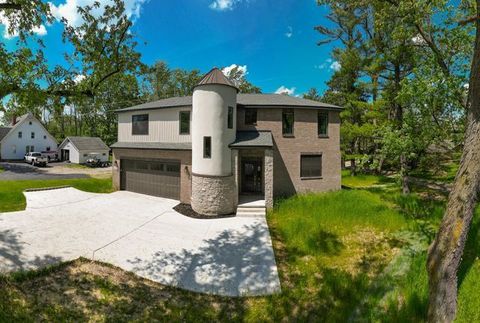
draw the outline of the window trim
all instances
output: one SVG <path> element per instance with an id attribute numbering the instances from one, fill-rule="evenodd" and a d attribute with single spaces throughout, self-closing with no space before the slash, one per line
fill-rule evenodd
<path id="1" fill-rule="evenodd" d="M 328 138 L 329 136 L 328 132 L 329 124 L 329 112 L 327 111 L 318 111 L 317 116 L 317 134 L 319 138 Z M 326 126 L 326 132 L 325 134 L 321 134 L 320 131 L 320 116 L 322 115 L 326 116 L 327 125 Z"/>
<path id="2" fill-rule="evenodd" d="M 132 127 L 131 134 L 134 135 L 149 135 L 149 115 L 148 113 L 146 114 L 135 114 L 131 116 L 131 129 Z M 134 129 L 134 118 L 141 116 L 147 116 L 146 119 L 147 125 L 146 129 L 146 133 L 135 133 Z M 145 122 L 145 121 L 146 120 L 142 121 Z M 138 122 L 137 120 L 136 122 Z"/>
<path id="3" fill-rule="evenodd" d="M 179 135 L 190 135 L 191 125 L 191 112 L 187 110 L 182 110 L 184 111 L 179 111 Z M 188 132 L 182 132 L 182 114 L 186 114 L 184 113 L 188 113 Z"/>
<path id="4" fill-rule="evenodd" d="M 317 153 L 319 152 L 315 153 L 301 153 L 300 156 L 300 179 L 303 180 L 308 180 L 323 179 L 323 153 Z M 320 157 L 320 162 L 321 160 L 320 167 L 320 176 L 303 176 L 302 159 L 304 157 Z"/>
<path id="5" fill-rule="evenodd" d="M 203 158 L 206 159 L 211 159 L 212 151 L 212 143 L 211 136 L 204 136 L 203 139 Z M 207 154 L 207 144 L 208 142 L 208 146 L 209 154 Z"/>
<path id="6" fill-rule="evenodd" d="M 227 117 L 227 129 L 233 129 L 234 121 L 234 110 L 233 106 L 228 106 Z"/>
<path id="7" fill-rule="evenodd" d="M 290 138 L 295 137 L 295 130 L 294 132 L 295 126 L 295 112 L 293 108 L 283 108 L 282 111 L 282 136 L 287 138 L 290 137 Z M 284 130 L 284 117 L 287 113 L 291 113 L 293 116 L 292 126 L 292 130 L 291 133 L 285 133 Z"/>
<path id="8" fill-rule="evenodd" d="M 256 126 L 258 122 L 258 109 L 256 108 L 245 108 L 244 117 L 244 124 L 247 125 Z M 255 121 L 251 123 L 247 123 L 247 111 L 254 111 L 255 113 Z"/>

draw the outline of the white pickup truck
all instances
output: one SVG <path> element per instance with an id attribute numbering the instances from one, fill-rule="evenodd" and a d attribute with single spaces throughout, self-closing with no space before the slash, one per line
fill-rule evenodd
<path id="1" fill-rule="evenodd" d="M 48 158 L 44 156 L 39 152 L 30 152 L 26 154 L 24 158 L 26 163 L 30 163 L 30 164 L 35 166 L 37 165 L 46 166 L 48 162 Z"/>

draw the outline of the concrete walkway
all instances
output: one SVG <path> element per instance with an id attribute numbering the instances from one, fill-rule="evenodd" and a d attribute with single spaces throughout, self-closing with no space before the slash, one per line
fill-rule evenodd
<path id="1" fill-rule="evenodd" d="M 199 292 L 231 296 L 271 294 L 281 290 L 268 227 L 265 218 L 242 218 L 238 217 L 206 220 L 188 218 L 172 210 L 178 201 L 122 191 L 109 194 L 96 194 L 83 192 L 72 188 L 25 193 L 27 200 L 27 207 L 25 211 L 0 214 L 0 272 L 34 269 L 47 265 L 75 259 L 81 256 L 110 263 L 138 275 L 161 283 Z"/>

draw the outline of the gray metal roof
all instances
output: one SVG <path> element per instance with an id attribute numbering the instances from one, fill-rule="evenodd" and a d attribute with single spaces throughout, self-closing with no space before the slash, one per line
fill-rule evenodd
<path id="1" fill-rule="evenodd" d="M 186 96 L 184 97 L 175 97 L 149 102 L 142 104 L 126 108 L 115 110 L 118 112 L 122 112 L 140 110 L 155 109 L 162 108 L 179 107 L 183 107 L 192 106 L 192 96 Z"/>
<path id="2" fill-rule="evenodd" d="M 273 94 L 243 94 L 241 93 L 237 95 L 237 104 L 242 106 L 267 107 L 274 107 L 278 106 L 289 107 L 295 107 L 320 108 L 337 110 L 341 110 L 342 108 L 334 105 L 297 97 L 287 96 L 289 95 Z M 186 96 L 184 97 L 174 97 L 150 102 L 127 108 L 116 110 L 118 112 L 123 112 L 139 110 L 157 109 L 161 108 L 180 107 L 188 107 L 192 105 L 192 96 Z"/>
<path id="3" fill-rule="evenodd" d="M 109 147 L 114 148 L 121 148 L 144 149 L 154 149 L 175 150 L 191 150 L 191 143 L 180 143 L 160 142 L 116 142 Z"/>
<path id="4" fill-rule="evenodd" d="M 12 128 L 13 127 L 0 127 L 0 141 L 9 133 Z"/>
<path id="5" fill-rule="evenodd" d="M 330 104 L 298 97 L 293 97 L 288 95 L 276 94 L 239 94 L 237 97 L 237 104 L 245 106 L 276 106 L 299 107 L 325 108 L 334 109 L 342 109 L 341 107 Z"/>
<path id="6" fill-rule="evenodd" d="M 215 84 L 226 85 L 234 88 L 238 90 L 238 89 L 232 81 L 224 75 L 222 71 L 215 67 L 204 76 L 196 86 Z"/>
<path id="7" fill-rule="evenodd" d="M 271 132 L 267 131 L 237 131 L 236 136 L 236 140 L 229 146 L 233 148 L 248 147 L 273 147 L 273 141 Z"/>
<path id="8" fill-rule="evenodd" d="M 84 137 L 72 136 L 66 138 L 59 147 L 59 149 L 62 149 L 66 144 L 69 140 L 79 151 L 86 151 L 105 150 L 109 150 L 109 147 L 98 137 Z"/>

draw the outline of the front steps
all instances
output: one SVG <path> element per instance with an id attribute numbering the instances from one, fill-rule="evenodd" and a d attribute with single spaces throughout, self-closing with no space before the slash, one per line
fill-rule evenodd
<path id="1" fill-rule="evenodd" d="M 239 198 L 239 203 L 237 209 L 236 216 L 241 217 L 266 217 L 266 210 L 265 201 L 262 196 L 257 196 L 241 195 Z"/>
<path id="2" fill-rule="evenodd" d="M 266 208 L 264 207 L 244 207 L 238 206 L 236 216 L 241 217 L 265 217 L 266 215 Z"/>

